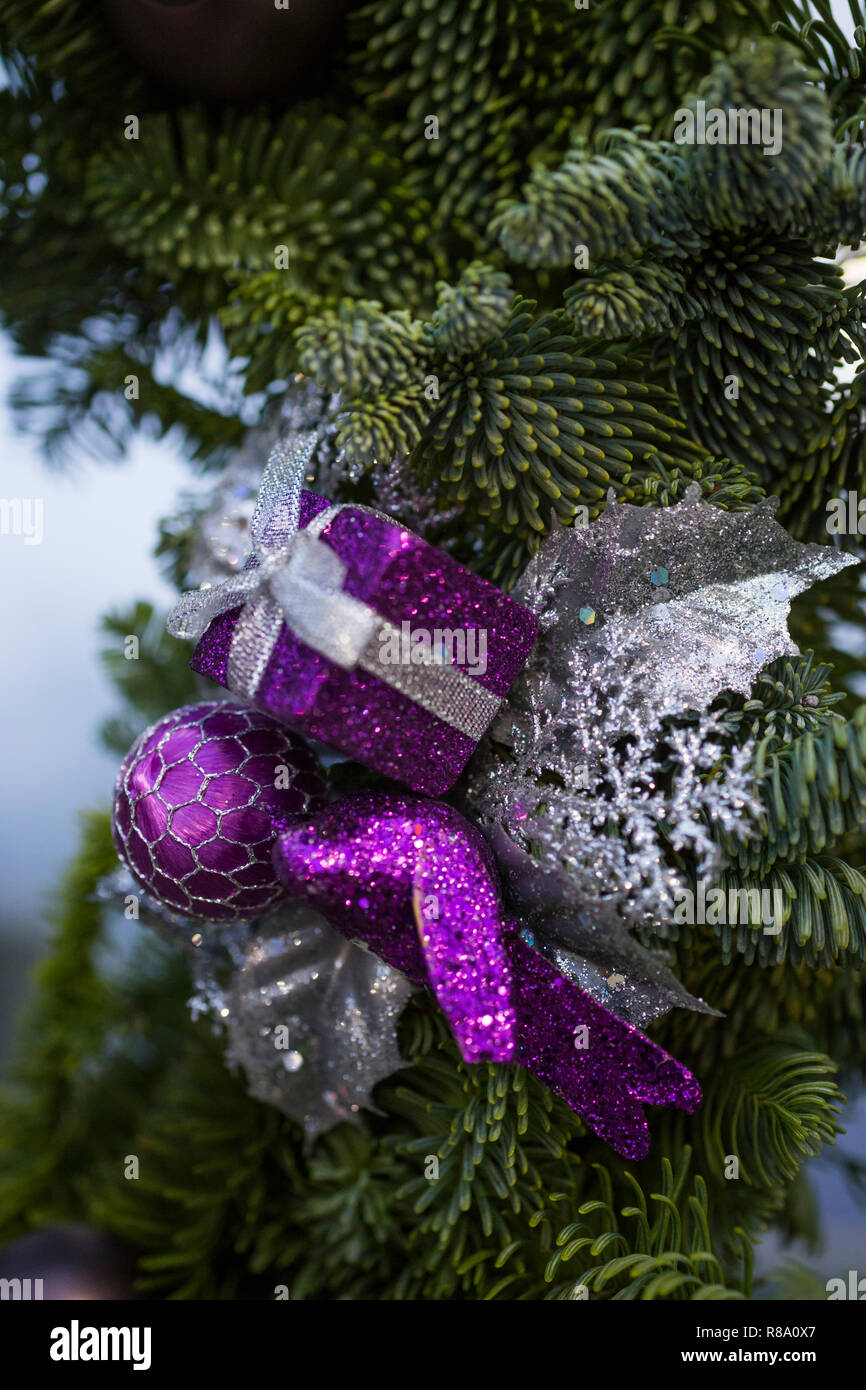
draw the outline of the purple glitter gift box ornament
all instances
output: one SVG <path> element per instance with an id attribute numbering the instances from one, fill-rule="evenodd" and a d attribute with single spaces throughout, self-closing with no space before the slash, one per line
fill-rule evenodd
<path id="1" fill-rule="evenodd" d="M 316 440 L 313 430 L 276 449 L 270 458 L 250 530 L 255 550 L 245 570 L 217 587 L 184 594 L 168 620 L 171 634 L 198 641 L 191 666 L 289 726 L 416 790 L 437 796 L 454 784 L 533 648 L 538 624 L 531 612 L 387 516 L 358 505 L 335 505 L 301 487 Z"/>
<path id="2" fill-rule="evenodd" d="M 308 902 L 349 939 L 362 941 L 388 964 L 433 989 L 467 1061 L 519 1061 L 582 1115 L 591 1129 L 625 1157 L 639 1160 L 649 1149 L 649 1132 L 641 1104 L 674 1105 L 691 1113 L 700 1102 L 700 1087 L 686 1068 L 638 1030 L 601 1006 L 533 949 L 503 913 L 492 854 L 479 831 L 447 804 L 409 796 L 369 793 L 350 797 L 309 818 L 302 817 L 277 838 L 272 852 L 276 872 L 289 893 Z"/>

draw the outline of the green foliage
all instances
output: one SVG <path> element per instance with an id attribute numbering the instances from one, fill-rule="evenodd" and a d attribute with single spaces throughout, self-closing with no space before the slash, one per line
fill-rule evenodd
<path id="1" fill-rule="evenodd" d="M 59 889 L 52 949 L 37 973 L 38 994 L 22 1038 L 22 1061 L 14 1077 L 2 1090 L 3 1123 L 0 1132 L 0 1239 L 8 1239 L 28 1228 L 80 1217 L 95 1165 L 111 1164 L 119 1174 L 124 1155 L 129 1152 L 139 1106 L 145 1107 L 165 1051 L 177 1045 L 176 1019 L 183 1025 L 183 973 L 174 961 L 148 943 L 138 967 L 134 993 L 105 978 L 94 959 L 101 941 L 101 908 L 91 897 L 98 880 L 117 865 L 105 815 L 89 815 L 84 822 L 82 852 Z"/>
<path id="2" fill-rule="evenodd" d="M 412 292 L 417 263 L 422 257 L 424 205 L 406 197 L 397 163 L 377 150 L 374 131 L 361 120 L 350 129 L 346 122 L 311 105 L 297 109 L 275 124 L 262 113 L 238 116 L 230 112 L 213 132 L 196 109 L 183 110 L 176 119 L 159 113 L 143 120 L 139 140 L 117 138 L 97 152 L 89 163 L 87 193 L 93 212 L 113 241 L 168 275 L 181 271 L 260 272 L 273 265 L 277 248 L 286 247 L 291 281 L 314 291 L 340 286 L 353 295 L 372 288 L 397 303 Z"/>
<path id="3" fill-rule="evenodd" d="M 833 133 L 828 101 L 821 89 L 810 82 L 794 51 L 779 43 L 765 41 L 733 57 L 719 61 L 698 88 L 697 95 L 709 110 L 773 112 L 769 130 L 762 128 L 760 142 L 752 132 L 746 141 L 739 129 L 737 142 L 716 144 L 697 143 L 690 152 L 689 167 L 694 186 L 709 221 L 732 229 L 749 228 L 755 220 L 790 219 L 803 207 L 831 157 Z M 779 144 L 775 154 L 767 155 L 766 150 L 774 136 Z"/>
<path id="4" fill-rule="evenodd" d="M 352 400 L 368 390 L 378 392 L 397 391 L 419 380 L 427 350 L 422 326 L 403 310 L 385 315 L 380 304 L 373 302 L 343 300 L 337 309 L 323 313 L 300 330 L 297 338 L 301 369 L 314 377 L 329 391 L 342 392 Z"/>
<path id="5" fill-rule="evenodd" d="M 815 473 L 851 485 L 863 474 L 854 396 L 833 382 L 834 365 L 855 359 L 861 333 L 857 293 L 844 292 L 839 268 L 814 259 L 835 231 L 858 239 L 862 164 L 833 154 L 828 102 L 785 46 L 765 41 L 717 63 L 698 90 L 707 107 L 779 110 L 783 116 L 783 148 L 769 160 L 759 143 L 665 145 L 619 131 L 592 142 L 578 136 L 560 165 L 536 167 L 520 201 L 503 205 L 491 228 L 509 257 L 531 267 L 574 265 L 585 272 L 564 292 L 564 303 L 578 335 L 648 342 L 659 365 L 667 362 L 677 407 L 692 439 L 708 453 L 760 471 L 761 478 L 783 494 L 785 508 L 804 530 L 815 508 L 814 490 L 805 513 L 802 505 Z M 856 469 L 838 465 L 841 451 Z"/>
<path id="6" fill-rule="evenodd" d="M 656 265 L 649 261 L 643 261 L 630 268 L 614 268 L 602 276 L 587 276 L 565 291 L 564 303 L 567 313 L 578 330 L 602 339 L 642 337 L 679 327 L 688 315 L 693 303 L 688 292 L 686 274 L 674 267 Z"/>
<path id="7" fill-rule="evenodd" d="M 722 912 L 723 921 L 715 921 L 708 906 L 706 927 L 670 923 L 665 938 L 695 944 L 701 931 L 710 931 L 718 937 L 723 962 L 739 952 L 748 963 L 806 962 L 813 967 L 866 962 L 866 873 L 849 861 L 860 854 L 866 814 L 866 706 L 859 706 L 850 721 L 839 716 L 834 708 L 839 698 L 828 687 L 826 666 L 812 669 L 811 654 L 795 664 L 781 660 L 760 677 L 750 700 L 722 698 L 717 707 L 732 742 L 755 738 L 754 789 L 761 808 L 751 835 L 736 838 L 716 824 L 711 827 L 726 862 L 713 885 L 724 893 L 726 905 L 738 893 L 739 913 Z M 673 856 L 672 861 L 696 885 L 694 867 Z M 773 906 L 773 930 L 768 931 L 761 895 Z"/>
<path id="8" fill-rule="evenodd" d="M 702 0 L 698 5 L 686 0 L 602 0 L 579 18 L 585 30 L 583 95 L 588 104 L 580 125 L 588 130 L 621 125 L 649 124 L 660 138 L 669 138 L 677 97 L 695 89 L 718 53 L 737 53 L 747 38 L 759 36 L 768 30 L 772 8 L 765 0 Z"/>
<path id="9" fill-rule="evenodd" d="M 864 74 L 863 51 L 866 44 L 866 20 L 860 0 L 848 0 L 848 7 L 854 28 L 854 47 L 839 25 L 830 0 L 783 0 L 776 0 L 773 31 L 800 47 L 806 61 L 820 73 L 822 85 L 828 95 L 839 137 L 860 138 L 864 95 L 863 80 Z"/>
<path id="10" fill-rule="evenodd" d="M 665 245 L 681 256 L 680 238 L 689 236 L 687 206 L 677 184 L 677 174 L 683 172 L 683 161 L 663 146 L 657 148 L 628 132 L 615 131 L 591 144 L 585 137 L 576 137 L 562 163 L 554 169 L 541 165 L 535 168 L 523 191 L 523 200 L 506 203 L 489 229 L 509 258 L 531 267 L 572 265 L 579 247 L 586 246 L 594 259 L 627 258 L 655 245 Z"/>
<path id="11" fill-rule="evenodd" d="M 139 91 L 141 84 L 133 66 L 115 42 L 101 14 L 89 0 L 2 0 L 0 7 L 0 51 L 18 83 L 27 84 L 34 82 L 34 70 L 63 72 L 64 81 L 75 91 L 76 100 L 84 100 L 94 107 L 123 87 L 132 92 Z"/>
<path id="12" fill-rule="evenodd" d="M 517 301 L 506 332 L 464 365 L 456 380 L 446 381 L 421 450 L 424 462 L 456 487 L 459 501 L 481 492 L 478 509 L 500 531 L 547 531 L 552 515 L 567 524 L 582 502 L 597 513 L 609 487 L 621 494 L 630 478 L 632 465 L 656 455 L 668 466 L 695 457 L 699 451 L 691 446 L 674 414 L 676 404 L 667 392 L 643 381 L 640 362 L 621 352 L 595 354 L 595 344 L 576 340 L 561 314 L 538 314 L 532 301 Z"/>
<path id="13" fill-rule="evenodd" d="M 661 1163 L 661 1190 L 647 1196 L 631 1173 L 624 1176 L 632 1194 L 632 1203 L 617 1212 L 611 1180 L 604 1168 L 599 1170 L 599 1196 L 580 1205 L 578 1214 L 592 1218 L 588 1221 L 571 1221 L 556 1233 L 557 1250 L 548 1265 L 547 1278 L 554 1278 L 565 1264 L 576 1257 L 585 1270 L 571 1285 L 561 1285 L 554 1296 L 562 1300 L 579 1298 L 581 1288 L 616 1299 L 649 1301 L 667 1299 L 698 1301 L 732 1300 L 744 1294 L 726 1283 L 723 1265 L 713 1251 L 708 1218 L 709 1204 L 706 1184 L 701 1177 L 694 1178 L 691 1192 L 686 1186 L 691 1150 L 685 1147 L 676 1173 L 667 1157 Z"/>
<path id="14" fill-rule="evenodd" d="M 441 283 L 437 286 L 438 302 L 432 317 L 431 336 L 436 347 L 447 356 L 469 355 L 505 329 L 510 314 L 513 297 L 507 275 L 481 262 L 474 262 L 464 270 L 456 286 Z"/>
<path id="15" fill-rule="evenodd" d="M 798 733 L 820 731 L 829 718 L 837 718 L 834 708 L 845 696 L 832 691 L 829 679 L 831 668 L 825 664 L 814 664 L 814 653 L 807 652 L 796 658 L 780 658 L 757 676 L 754 690 L 748 699 L 726 694 L 719 703 L 725 708 L 724 721 L 739 741 L 749 738 L 760 741 L 767 739 L 767 748 L 789 743 Z"/>
<path id="16" fill-rule="evenodd" d="M 311 321 L 298 335 L 303 363 L 330 389 L 343 388 L 346 394 L 340 437 L 352 459 L 366 465 L 396 452 L 409 452 L 422 474 L 445 481 L 455 497 L 485 519 L 488 534 L 515 531 L 526 541 L 548 528 L 552 516 L 567 524 L 582 503 L 596 516 L 609 488 L 626 497 L 633 472 L 656 463 L 663 468 L 687 468 L 701 457 L 674 416 L 675 400 L 663 387 L 644 380 L 645 364 L 620 350 L 596 355 L 596 343 L 575 340 L 562 313 L 538 314 L 535 302 L 515 299 L 503 333 L 469 354 L 441 353 L 445 325 L 457 301 L 447 285 L 440 285 L 438 310 L 429 323 L 388 316 L 375 304 L 344 305 Z M 482 308 L 477 327 L 489 317 Z M 487 270 L 489 284 L 500 284 Z"/>
<path id="17" fill-rule="evenodd" d="M 134 607 L 124 612 L 105 615 L 102 624 L 103 632 L 114 640 L 101 653 L 104 667 L 112 679 L 129 710 L 129 717 L 111 719 L 103 726 L 102 734 L 105 745 L 123 756 L 143 727 L 154 722 L 170 710 L 191 702 L 198 691 L 197 679 L 188 667 L 188 650 L 165 632 L 165 614 L 156 613 L 151 604 L 140 600 Z M 127 656 L 127 642 L 130 637 L 138 640 L 135 656 Z"/>
<path id="18" fill-rule="evenodd" d="M 387 134 L 405 151 L 405 159 L 427 171 L 440 217 L 470 235 L 483 228 L 492 200 L 514 191 L 516 174 L 533 147 L 567 126 L 576 109 L 568 65 L 576 59 L 580 19 L 555 0 L 435 0 L 377 0 L 352 15 L 353 60 L 360 89 L 372 110 L 388 114 Z M 438 136 L 428 135 L 430 116 L 438 120 Z"/>
<path id="19" fill-rule="evenodd" d="M 831 1078 L 835 1069 L 828 1058 L 796 1049 L 796 1039 L 779 1038 L 742 1049 L 709 1083 L 702 1112 L 703 1159 L 709 1172 L 723 1171 L 727 1154 L 738 1155 L 740 1181 L 772 1190 L 792 1181 L 806 1157 L 818 1153 L 824 1143 L 832 1142 L 840 1127 L 836 1121 L 841 1106 L 832 1102 L 842 1100 Z"/>

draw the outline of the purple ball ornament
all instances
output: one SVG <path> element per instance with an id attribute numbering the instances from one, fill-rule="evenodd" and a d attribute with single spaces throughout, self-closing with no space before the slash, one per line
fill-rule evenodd
<path id="1" fill-rule="evenodd" d="M 301 815 L 319 810 L 324 801 L 324 782 L 309 745 L 267 715 L 241 703 L 213 701 L 181 707 L 141 733 L 120 769 L 114 797 L 112 828 L 118 854 L 143 889 L 173 911 L 189 917 L 212 921 L 229 921 L 260 915 L 286 894 L 272 866 L 271 852 L 276 838 Z"/>

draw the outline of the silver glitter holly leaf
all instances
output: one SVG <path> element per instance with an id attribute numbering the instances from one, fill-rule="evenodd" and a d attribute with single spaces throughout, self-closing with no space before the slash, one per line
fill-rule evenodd
<path id="1" fill-rule="evenodd" d="M 693 484 L 677 506 L 649 508 L 611 502 L 600 518 L 587 528 L 559 528 L 540 548 L 517 585 L 513 595 L 540 615 L 550 639 L 541 645 L 552 676 L 602 692 L 626 691 L 655 724 L 674 712 L 705 709 L 723 689 L 748 694 L 759 671 L 778 656 L 799 654 L 786 628 L 791 598 L 858 560 L 829 547 L 796 542 L 772 518 L 778 503 L 773 497 L 743 512 L 726 512 L 702 502 L 699 485 Z M 608 719 L 607 733 L 615 731 L 616 719 Z"/>
<path id="2" fill-rule="evenodd" d="M 403 1066 L 396 1038 L 396 1022 L 414 988 L 407 979 L 362 947 L 334 931 L 316 912 L 302 904 L 289 902 L 255 923 L 242 963 L 225 992 L 220 1012 L 227 1027 L 227 1062 L 244 1067 L 251 1096 L 272 1105 L 303 1124 L 308 1143 L 342 1121 L 357 1121 L 359 1108 L 371 1108 L 371 1092 L 376 1083 Z"/>
<path id="3" fill-rule="evenodd" d="M 540 635 L 534 652 L 469 771 L 465 805 L 494 843 L 506 883 L 547 951 L 572 948 L 588 978 L 600 969 L 634 982 L 645 994 L 638 1007 L 662 1012 L 670 1003 L 673 976 L 660 974 L 627 933 L 628 926 L 659 927 L 670 917 L 681 880 L 668 863 L 668 848 L 693 854 L 700 874 L 716 873 L 721 863 L 711 828 L 714 821 L 733 835 L 747 834 L 756 811 L 749 744 L 728 751 L 709 705 L 723 689 L 748 693 L 758 672 L 775 657 L 797 652 L 786 627 L 791 597 L 856 560 L 829 548 L 797 543 L 773 520 L 774 500 L 742 513 L 726 513 L 703 502 L 695 485 L 677 506 L 654 509 L 614 503 L 588 528 L 558 529 L 543 543 L 515 590 L 515 596 L 539 615 Z M 664 720 L 692 711 L 684 727 Z M 662 755 L 671 767 L 666 781 L 658 776 Z"/>
<path id="4" fill-rule="evenodd" d="M 642 1028 L 677 1005 L 701 1012 L 716 1013 L 702 1000 L 691 996 L 667 964 L 665 952 L 644 948 L 634 938 L 613 899 L 582 897 L 569 875 L 543 866 L 494 824 L 487 837 L 495 853 L 507 894 L 524 908 L 525 939 L 549 959 L 556 968 L 624 1021 Z"/>
<path id="5" fill-rule="evenodd" d="M 125 868 L 120 867 L 98 882 L 93 899 L 124 913 L 134 901 L 135 919 L 188 957 L 195 992 L 188 1002 L 193 1018 L 210 1017 L 218 1030 L 227 1029 L 226 1062 L 244 1068 L 252 1097 L 271 1104 L 304 1125 L 308 1143 L 343 1120 L 357 1122 L 359 1108 L 371 1108 L 370 1094 L 375 1084 L 403 1066 L 396 1038 L 397 1019 L 415 987 L 398 971 L 385 964 L 362 945 L 347 940 L 305 904 L 287 902 L 257 920 L 202 924 L 177 914 L 144 892 Z"/>
<path id="6" fill-rule="evenodd" d="M 208 980 L 207 988 L 217 989 L 215 972 L 242 959 L 242 950 L 251 930 L 249 921 L 239 919 L 233 922 L 204 924 L 201 919 L 191 919 L 175 911 L 146 892 L 125 866 L 120 865 L 97 882 L 93 900 L 122 913 L 126 920 L 136 921 L 153 931 L 163 942 L 187 955 L 196 982 L 204 989 L 206 975 Z"/>

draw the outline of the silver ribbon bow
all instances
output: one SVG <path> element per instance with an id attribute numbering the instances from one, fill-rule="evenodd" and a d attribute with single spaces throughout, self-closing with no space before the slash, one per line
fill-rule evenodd
<path id="1" fill-rule="evenodd" d="M 326 508 L 304 530 L 299 528 L 301 491 L 317 440 L 316 430 L 296 435 L 290 444 L 278 443 L 269 458 L 250 528 L 253 551 L 245 569 L 219 585 L 183 594 L 167 618 L 167 630 L 173 636 L 197 642 L 217 616 L 244 605 L 232 634 L 225 682 L 231 691 L 253 701 L 284 622 L 300 640 L 345 670 L 360 667 L 376 676 L 455 729 L 478 741 L 502 704 L 498 697 L 446 660 L 420 667 L 383 662 L 381 649 L 401 633 L 366 604 L 341 591 L 347 568 L 337 553 L 319 537 L 327 525 L 343 509 L 341 504 Z M 353 510 L 365 512 L 393 524 L 392 519 L 370 508 L 353 506 Z"/>

